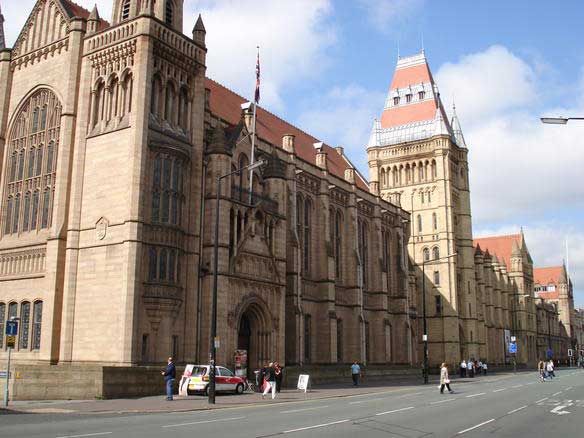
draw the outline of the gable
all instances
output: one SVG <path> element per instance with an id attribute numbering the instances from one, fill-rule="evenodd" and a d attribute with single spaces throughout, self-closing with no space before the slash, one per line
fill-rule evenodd
<path id="1" fill-rule="evenodd" d="M 66 37 L 69 31 L 69 27 L 70 19 L 77 15 L 86 19 L 89 15 L 88 11 L 73 3 L 68 0 L 38 0 L 33 8 L 14 45 L 13 52 L 13 56 L 20 56 L 51 44 Z"/>

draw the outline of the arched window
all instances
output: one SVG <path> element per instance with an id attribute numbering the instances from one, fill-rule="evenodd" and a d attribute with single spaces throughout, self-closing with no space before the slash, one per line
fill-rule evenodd
<path id="1" fill-rule="evenodd" d="M 336 278 L 341 279 L 342 277 L 342 247 L 343 225 L 341 212 L 337 211 L 335 219 L 335 239 L 334 243 L 335 247 L 335 264 Z"/>
<path id="2" fill-rule="evenodd" d="M 358 247 L 362 270 L 362 281 L 363 287 L 367 287 L 368 283 L 368 227 L 366 222 L 359 219 L 358 222 Z"/>
<path id="3" fill-rule="evenodd" d="M 429 261 L 430 259 L 430 250 L 428 248 L 424 248 L 423 251 L 423 261 Z"/>
<path id="4" fill-rule="evenodd" d="M 30 302 L 24 302 L 21 304 L 20 321 L 20 342 L 19 349 L 29 349 L 30 320 L 30 316 L 31 308 Z"/>
<path id="5" fill-rule="evenodd" d="M 106 116 L 106 123 L 118 116 L 119 106 L 119 80 L 117 76 L 115 76 L 110 80 L 109 91 L 109 96 L 108 103 L 109 105 Z"/>
<path id="6" fill-rule="evenodd" d="M 176 283 L 175 271 L 176 263 L 176 249 L 175 251 L 174 249 L 169 251 L 168 273 L 168 281 L 173 284 Z"/>
<path id="7" fill-rule="evenodd" d="M 32 349 L 36 350 L 40 349 L 41 341 L 42 312 L 43 308 L 43 301 L 37 301 L 34 303 L 33 314 L 32 341 Z"/>
<path id="8" fill-rule="evenodd" d="M 232 258 L 234 254 L 235 242 L 235 214 L 233 209 L 230 209 L 229 233 L 229 256 L 230 260 Z"/>
<path id="9" fill-rule="evenodd" d="M 22 231 L 29 231 L 30 223 L 30 214 L 31 200 L 31 196 L 30 192 L 25 195 L 25 197 L 23 215 L 23 226 Z"/>
<path id="10" fill-rule="evenodd" d="M 125 20 L 129 19 L 130 15 L 130 12 L 131 0 L 124 0 L 123 4 L 122 5 L 121 16 L 121 20 Z"/>
<path id="11" fill-rule="evenodd" d="M 164 154 L 157 154 L 154 158 L 154 165 L 152 181 L 152 198 L 151 221 L 154 223 L 168 224 L 177 226 L 181 226 L 182 204 L 184 202 L 183 183 L 183 163 L 180 159 Z"/>
<path id="12" fill-rule="evenodd" d="M 380 173 L 380 185 L 383 187 L 387 186 L 386 185 L 386 173 L 384 168 L 381 168 Z"/>
<path id="13" fill-rule="evenodd" d="M 432 250 L 432 256 L 434 260 L 436 260 L 440 258 L 439 248 L 438 247 L 434 247 Z"/>
<path id="14" fill-rule="evenodd" d="M 43 173 L 43 157 L 45 144 L 52 142 L 55 153 L 58 146 L 60 122 L 61 106 L 55 94 L 47 89 L 40 89 L 31 95 L 21 106 L 9 131 L 6 147 L 7 153 L 10 158 L 7 162 L 9 178 L 5 181 L 3 207 L 6 212 L 4 217 L 5 223 L 3 229 L 5 234 L 14 233 L 29 227 L 35 231 L 37 227 L 37 220 L 29 220 L 29 214 L 20 210 L 30 208 L 30 202 L 26 202 L 23 198 L 26 193 L 42 190 L 48 192 L 45 201 L 47 211 L 45 220 L 41 222 L 42 228 L 49 228 L 51 221 L 50 215 L 53 199 L 53 188 L 56 179 L 54 169 L 46 169 Z"/>
<path id="15" fill-rule="evenodd" d="M 132 107 L 133 85 L 133 74 L 128 71 L 123 77 L 122 90 L 123 94 L 120 107 L 120 116 L 123 116 L 128 113 L 131 113 Z"/>
<path id="16" fill-rule="evenodd" d="M 439 286 L 440 284 L 440 275 L 439 271 L 434 271 L 433 276 L 433 282 L 435 286 Z"/>
<path id="17" fill-rule="evenodd" d="M 434 160 L 432 160 L 432 166 L 431 164 L 432 170 L 432 178 L 434 181 L 437 177 L 437 170 L 436 161 Z"/>
<path id="18" fill-rule="evenodd" d="M 422 218 L 420 214 L 418 214 L 416 219 L 417 221 L 417 229 L 418 233 L 421 233 L 423 231 L 422 222 Z"/>
<path id="19" fill-rule="evenodd" d="M 160 98 L 161 98 L 162 87 L 160 77 L 154 74 L 152 82 L 151 94 L 150 109 L 150 113 L 154 115 L 160 115 L 160 106 L 161 102 Z"/>
<path id="20" fill-rule="evenodd" d="M 188 129 L 188 93 L 185 87 L 182 87 L 180 91 L 179 98 L 179 126 L 186 132 Z"/>
<path id="21" fill-rule="evenodd" d="M 48 144 L 47 149 L 47 156 L 45 168 L 45 173 L 51 173 L 53 170 L 53 157 L 54 141 L 52 141 Z"/>
<path id="22" fill-rule="evenodd" d="M 391 234 L 389 230 L 382 230 L 382 247 L 383 255 L 382 253 L 383 264 L 386 272 L 387 284 L 387 291 L 390 291 L 391 287 Z"/>
<path id="23" fill-rule="evenodd" d="M 157 252 L 155 248 L 151 247 L 150 249 L 149 247 L 148 268 L 148 278 L 151 282 L 157 278 Z"/>
<path id="24" fill-rule="evenodd" d="M 432 218 L 433 230 L 437 230 L 438 228 L 437 214 L 435 212 L 433 213 L 432 214 Z"/>
<path id="25" fill-rule="evenodd" d="M 101 79 L 95 89 L 93 95 L 94 102 L 93 105 L 92 123 L 92 127 L 94 127 L 103 119 L 104 111 L 105 89 L 105 83 Z"/>
<path id="26" fill-rule="evenodd" d="M 160 251 L 158 272 L 158 276 L 159 280 L 164 281 L 168 280 L 167 279 L 167 275 L 168 257 L 168 251 L 165 249 L 160 250 Z"/>
<path id="27" fill-rule="evenodd" d="M 165 104 L 165 109 L 164 118 L 170 125 L 175 124 L 174 115 L 176 112 L 175 104 L 176 98 L 176 92 L 174 86 L 172 82 L 168 82 L 166 87 Z"/>
<path id="28" fill-rule="evenodd" d="M 311 236 L 312 214 L 312 204 L 309 198 L 306 198 L 305 203 L 304 209 L 303 232 L 303 267 L 305 272 L 309 272 L 310 264 L 310 257 L 311 253 L 310 249 L 311 245 Z"/>
<path id="29" fill-rule="evenodd" d="M 165 22 L 170 26 L 174 25 L 173 24 L 174 5 L 172 0 L 167 0 L 166 4 L 165 13 Z"/>

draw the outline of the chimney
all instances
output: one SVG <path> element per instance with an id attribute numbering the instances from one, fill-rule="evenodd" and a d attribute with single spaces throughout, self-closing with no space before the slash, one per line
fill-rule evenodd
<path id="1" fill-rule="evenodd" d="M 295 136 L 292 134 L 284 134 L 282 138 L 282 146 L 285 151 L 290 154 L 294 154 L 295 152 Z"/>
<path id="2" fill-rule="evenodd" d="M 316 165 L 320 168 L 326 171 L 327 169 L 327 156 L 326 152 L 323 151 L 323 142 L 318 142 L 313 144 L 314 149 L 315 147 L 316 153 Z"/>
<path id="3" fill-rule="evenodd" d="M 342 146 L 338 146 L 336 147 L 335 148 L 336 152 L 341 156 L 344 156 L 344 147 Z"/>
<path id="4" fill-rule="evenodd" d="M 344 177 L 346 181 L 350 183 L 351 184 L 355 184 L 355 169 L 351 167 L 346 169 L 345 170 Z"/>
<path id="5" fill-rule="evenodd" d="M 247 131 L 251 133 L 253 129 L 253 105 L 250 101 L 245 103 L 241 105 L 243 115 L 244 123 L 246 127 Z"/>

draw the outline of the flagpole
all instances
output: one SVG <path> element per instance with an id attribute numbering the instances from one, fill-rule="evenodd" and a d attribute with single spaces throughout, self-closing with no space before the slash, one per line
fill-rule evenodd
<path id="1" fill-rule="evenodd" d="M 258 85 L 259 75 L 259 46 L 257 46 L 257 54 L 256 77 L 256 90 L 254 93 L 253 118 L 252 123 L 251 153 L 250 166 L 255 162 L 255 149 L 256 127 L 256 119 L 258 99 L 258 91 L 259 83 Z M 253 191 L 253 170 L 250 170 L 249 179 L 249 204 L 252 205 Z"/>

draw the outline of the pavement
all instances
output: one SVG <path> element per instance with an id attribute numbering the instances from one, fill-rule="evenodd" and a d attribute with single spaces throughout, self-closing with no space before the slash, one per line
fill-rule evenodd
<path id="1" fill-rule="evenodd" d="M 161 397 L 121 400 L 54 402 L 17 402 L 0 417 L 0 437 L 67 438 L 102 436 L 147 438 L 164 436 L 183 437 L 268 437 L 291 434 L 298 437 L 457 437 L 463 435 L 478 437 L 562 437 L 581 436 L 584 429 L 584 369 L 558 369 L 556 379 L 540 383 L 536 372 L 524 372 L 483 376 L 473 379 L 453 379 L 454 394 L 440 394 L 435 381 L 428 385 L 410 382 L 367 382 L 363 387 L 318 387 L 307 395 L 287 389 L 274 400 L 263 400 L 256 394 L 238 396 L 226 395 L 217 397 L 217 406 L 207 410 L 205 397 L 191 397 L 167 403 Z"/>

